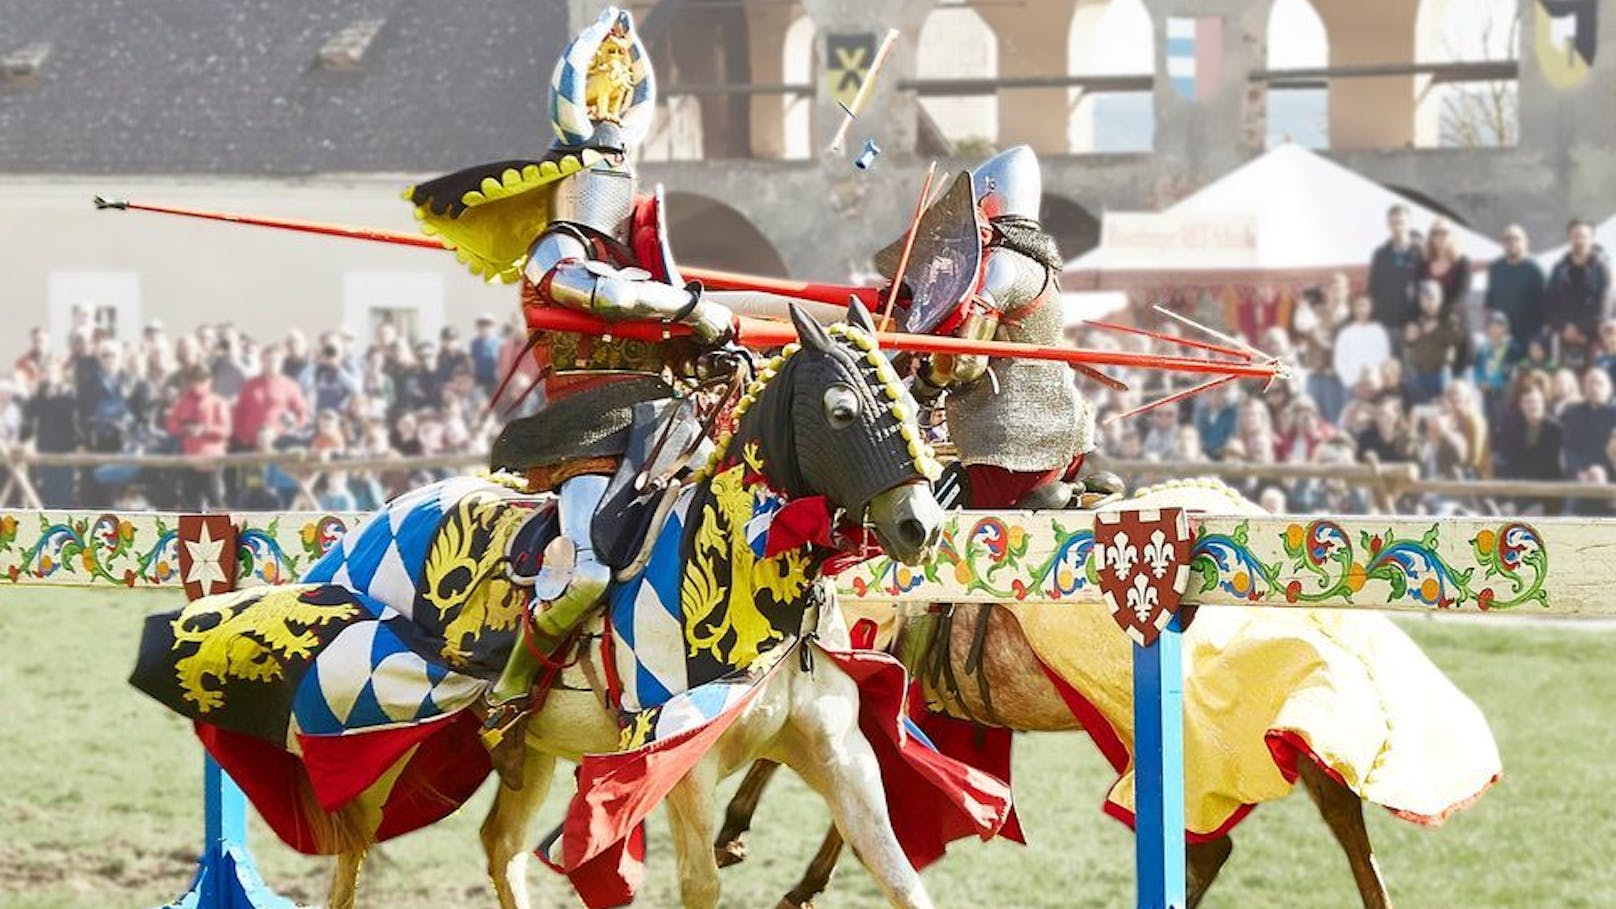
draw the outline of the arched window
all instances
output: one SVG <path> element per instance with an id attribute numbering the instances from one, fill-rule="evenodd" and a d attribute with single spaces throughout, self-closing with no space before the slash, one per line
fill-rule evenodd
<path id="1" fill-rule="evenodd" d="M 1415 142 L 1418 147 L 1485 147 L 1512 146 L 1518 143 L 1518 79 L 1457 80 L 1424 74 L 1416 78 Z M 1422 63 L 1487 62 L 1519 60 L 1519 12 L 1516 0 L 1421 0 L 1416 21 L 1416 59 Z"/>
<path id="2" fill-rule="evenodd" d="M 998 73 L 997 44 L 994 31 L 974 9 L 961 3 L 938 3 L 927 17 L 920 33 L 916 61 L 917 77 L 921 79 L 954 78 L 995 78 Z M 957 145 L 994 146 L 998 133 L 998 111 L 996 94 L 986 93 L 966 96 L 930 96 L 920 99 L 924 114 L 930 118 L 944 138 Z"/>
<path id="3" fill-rule="evenodd" d="M 1155 38 L 1152 20 L 1142 0 L 1109 0 L 1080 6 L 1072 18 L 1069 40 L 1069 69 L 1076 75 L 1153 75 L 1155 71 Z M 1155 117 L 1152 91 L 1095 92 L 1075 87 L 1070 93 L 1069 144 L 1073 153 L 1114 153 L 1151 151 L 1154 144 Z"/>
<path id="4" fill-rule="evenodd" d="M 1329 148 L 1329 95 L 1328 82 L 1292 82 L 1271 82 L 1268 86 L 1266 108 L 1266 147 L 1294 143 L 1307 148 Z M 1277 0 L 1270 9 L 1267 30 L 1267 69 L 1272 70 L 1321 68 L 1329 65 L 1328 35 L 1322 19 L 1308 0 Z"/>
<path id="5" fill-rule="evenodd" d="M 786 32 L 782 46 L 783 62 L 782 66 L 783 82 L 787 84 L 813 84 L 813 45 L 815 30 L 813 19 L 803 14 L 795 20 Z M 789 159 L 803 159 L 812 156 L 810 114 L 814 100 L 813 95 L 782 95 L 783 115 L 783 157 Z"/>

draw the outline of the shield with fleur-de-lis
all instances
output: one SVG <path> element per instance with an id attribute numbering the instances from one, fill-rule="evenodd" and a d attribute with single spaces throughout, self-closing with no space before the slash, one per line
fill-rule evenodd
<path id="1" fill-rule="evenodd" d="M 1115 622 L 1140 646 L 1151 646 L 1176 612 L 1188 582 L 1193 536 L 1188 519 L 1182 508 L 1099 512 L 1095 513 L 1094 548 L 1099 585 Z"/>

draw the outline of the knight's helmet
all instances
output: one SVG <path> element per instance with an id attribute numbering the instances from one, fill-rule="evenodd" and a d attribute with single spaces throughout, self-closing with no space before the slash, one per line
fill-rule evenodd
<path id="1" fill-rule="evenodd" d="M 589 166 L 560 180 L 554 190 L 551 218 L 589 226 L 608 234 L 618 234 L 631 212 L 634 186 L 631 158 L 633 148 L 647 136 L 655 113 L 656 87 L 650 56 L 635 29 L 631 12 L 609 5 L 601 16 L 568 44 L 554 69 L 549 88 L 549 115 L 556 138 L 554 151 L 581 151 L 586 149 L 604 153 Z"/>
<path id="2" fill-rule="evenodd" d="M 1036 155 L 1028 146 L 1020 145 L 998 153 L 970 171 L 973 190 L 983 215 L 990 220 L 1006 217 L 1022 218 L 1034 221 L 1038 219 L 1042 194 L 1041 173 Z"/>

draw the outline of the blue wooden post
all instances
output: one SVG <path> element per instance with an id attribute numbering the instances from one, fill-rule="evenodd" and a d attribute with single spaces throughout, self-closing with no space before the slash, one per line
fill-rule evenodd
<path id="1" fill-rule="evenodd" d="M 1152 647 L 1134 646 L 1135 779 L 1137 900 L 1138 909 L 1184 909 L 1187 905 L 1185 872 L 1183 726 L 1182 697 L 1181 620 L 1176 614 Z"/>
<path id="2" fill-rule="evenodd" d="M 199 860 L 197 872 L 189 891 L 164 909 L 296 909 L 293 902 L 274 893 L 259 876 L 247 847 L 246 802 L 241 790 L 211 757 L 206 757 L 204 768 L 204 850 Z"/>
<path id="3" fill-rule="evenodd" d="M 164 909 L 296 909 L 293 902 L 274 893 L 260 878 L 247 846 L 245 794 L 210 756 L 204 756 L 204 845 L 190 890 Z M 228 523 L 224 550 L 232 556 L 227 562 L 224 586 L 233 591 L 237 584 L 235 555 L 239 529 L 234 523 Z M 182 573 L 192 556 L 184 550 L 187 528 L 210 519 L 206 516 L 183 515 L 179 518 Z M 219 591 L 203 589 L 196 596 Z"/>

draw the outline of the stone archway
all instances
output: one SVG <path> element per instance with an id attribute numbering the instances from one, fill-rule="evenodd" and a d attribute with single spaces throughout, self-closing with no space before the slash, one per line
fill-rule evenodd
<path id="1" fill-rule="evenodd" d="M 996 77 L 999 71 L 997 34 L 977 11 L 968 5 L 938 5 L 928 14 L 916 41 L 916 76 L 921 79 L 966 78 L 989 79 Z M 987 93 L 957 96 L 927 96 L 920 100 L 921 117 L 928 119 L 936 134 L 948 143 L 955 153 L 976 156 L 987 152 L 997 145 L 999 133 L 999 107 L 996 94 Z"/>
<path id="2" fill-rule="evenodd" d="M 1071 73 L 1085 75 L 1153 75 L 1156 70 L 1156 39 L 1151 15 L 1142 0 L 1081 0 L 1068 27 L 1068 68 Z M 1068 123 L 1068 143 L 1071 151 L 1077 154 L 1147 152 L 1154 149 L 1155 120 L 1154 97 L 1152 92 L 1122 92 L 1094 93 L 1073 88 L 1067 95 L 1071 113 Z"/>
<path id="3" fill-rule="evenodd" d="M 1099 218 L 1086 207 L 1066 197 L 1046 192 L 1041 199 L 1040 221 L 1046 231 L 1055 239 L 1062 259 L 1069 260 L 1090 251 L 1099 245 L 1101 223 Z"/>
<path id="4" fill-rule="evenodd" d="M 1429 74 L 1415 78 L 1415 146 L 1420 147 L 1509 147 L 1519 142 L 1519 78 L 1480 82 L 1437 82 Z M 1520 60 L 1521 14 L 1517 0 L 1421 0 L 1416 18 L 1415 37 L 1416 60 L 1423 63 Z"/>
<path id="5" fill-rule="evenodd" d="M 740 212 L 719 200 L 695 193 L 671 191 L 666 194 L 669 235 L 676 261 L 680 263 L 765 276 L 785 277 L 788 273 L 782 257 L 767 237 Z"/>

